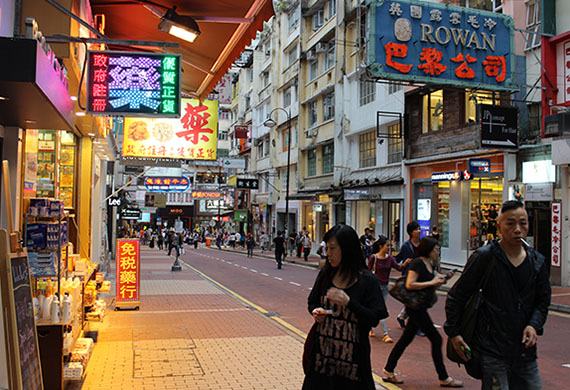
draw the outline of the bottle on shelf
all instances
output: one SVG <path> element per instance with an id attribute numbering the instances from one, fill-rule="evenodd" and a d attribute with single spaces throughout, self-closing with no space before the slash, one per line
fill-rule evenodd
<path id="1" fill-rule="evenodd" d="M 70 320 L 72 311 L 72 300 L 69 294 L 69 293 L 66 292 L 64 297 L 62 301 L 62 322 L 67 324 Z"/>
<path id="2" fill-rule="evenodd" d="M 33 294 L 33 298 L 32 299 L 33 303 L 33 307 L 34 317 L 36 322 L 39 321 L 40 315 L 40 305 L 39 300 L 37 296 L 37 294 Z"/>
<path id="3" fill-rule="evenodd" d="M 51 321 L 52 323 L 56 323 L 60 322 L 60 303 L 57 294 L 55 294 L 51 305 Z"/>

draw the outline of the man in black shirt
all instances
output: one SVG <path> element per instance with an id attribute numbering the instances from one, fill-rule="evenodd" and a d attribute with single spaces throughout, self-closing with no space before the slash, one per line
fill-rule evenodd
<path id="1" fill-rule="evenodd" d="M 528 231 L 528 217 L 522 203 L 515 201 L 506 201 L 502 206 L 497 225 L 497 231 L 501 238 L 500 242 L 494 241 L 474 252 L 471 256 L 462 275 L 448 294 L 446 305 L 447 320 L 444 327 L 454 348 L 462 359 L 468 361 L 464 351 L 475 351 L 480 357 L 483 389 L 539 390 L 542 386 L 538 369 L 536 344 L 538 339 L 538 335 L 542 335 L 550 303 L 551 291 L 547 266 L 542 255 L 525 244 L 524 239 Z M 493 267 L 483 291 L 482 303 L 478 310 L 473 338 L 468 345 L 462 337 L 461 332 L 465 304 L 474 293 L 488 268 Z"/>
<path id="2" fill-rule="evenodd" d="M 275 246 L 275 252 L 276 262 L 279 270 L 282 268 L 282 261 L 285 257 L 286 254 L 285 239 L 283 236 L 284 232 L 280 231 L 278 231 L 277 235 L 274 239 L 273 242 Z"/>

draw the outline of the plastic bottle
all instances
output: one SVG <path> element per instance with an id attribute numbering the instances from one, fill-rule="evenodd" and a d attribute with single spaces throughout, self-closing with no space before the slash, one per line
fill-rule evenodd
<path id="1" fill-rule="evenodd" d="M 51 321 L 52 323 L 56 323 L 60 322 L 60 303 L 57 295 L 55 295 L 52 302 L 51 307 Z"/>
<path id="2" fill-rule="evenodd" d="M 68 293 L 65 293 L 65 295 L 62 301 L 62 322 L 67 324 L 70 320 L 72 311 L 72 300 Z"/>
<path id="3" fill-rule="evenodd" d="M 36 322 L 39 321 L 40 315 L 40 305 L 38 297 L 34 294 L 32 299 L 33 303 L 33 308 L 35 320 Z"/>
<path id="4" fill-rule="evenodd" d="M 52 304 L 53 296 L 46 296 L 45 300 L 44 298 L 44 303 L 42 313 L 42 319 L 45 320 L 50 320 L 51 316 L 51 308 Z"/>
<path id="5" fill-rule="evenodd" d="M 37 297 L 38 301 L 38 315 L 37 319 L 38 321 L 41 317 L 42 319 L 43 306 L 45 297 L 43 294 L 42 290 L 38 289 Z"/>

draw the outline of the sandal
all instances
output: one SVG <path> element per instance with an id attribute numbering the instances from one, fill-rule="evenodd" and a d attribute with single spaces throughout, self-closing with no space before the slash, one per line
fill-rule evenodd
<path id="1" fill-rule="evenodd" d="M 383 374 L 382 379 L 384 382 L 387 382 L 395 384 L 402 384 L 403 382 L 404 381 L 396 377 L 397 376 L 393 373 L 388 372 L 388 371 L 384 369 L 382 370 Z"/>
<path id="2" fill-rule="evenodd" d="M 449 377 L 445 380 L 440 380 L 440 385 L 441 387 L 458 388 L 463 387 L 463 382 L 460 381 L 452 378 L 450 377 Z"/>
<path id="3" fill-rule="evenodd" d="M 390 335 L 386 334 L 385 334 L 382 339 L 383 342 L 386 343 L 393 343 L 393 339 L 388 336 Z"/>

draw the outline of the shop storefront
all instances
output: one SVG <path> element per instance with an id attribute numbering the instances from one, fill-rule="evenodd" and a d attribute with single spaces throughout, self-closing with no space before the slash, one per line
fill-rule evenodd
<path id="1" fill-rule="evenodd" d="M 442 262 L 457 265 L 464 265 L 470 253 L 481 246 L 489 238 L 495 238 L 497 233 L 496 222 L 501 205 L 506 198 L 503 155 L 493 155 L 463 160 L 456 160 L 410 167 L 410 176 L 412 191 L 410 210 L 412 210 L 411 219 L 417 220 L 421 227 L 423 236 L 431 234 L 433 226 L 437 226 L 440 236 Z M 401 230 L 405 231 L 405 225 Z"/>
<path id="2" fill-rule="evenodd" d="M 301 224 L 300 229 L 304 228 L 309 232 L 309 236 L 314 243 L 320 243 L 323 239 L 324 235 L 332 226 L 332 217 L 333 207 L 332 198 L 327 194 L 322 194 L 315 197 L 313 201 L 302 201 L 302 207 Z M 315 247 L 313 251 L 317 251 Z"/>

